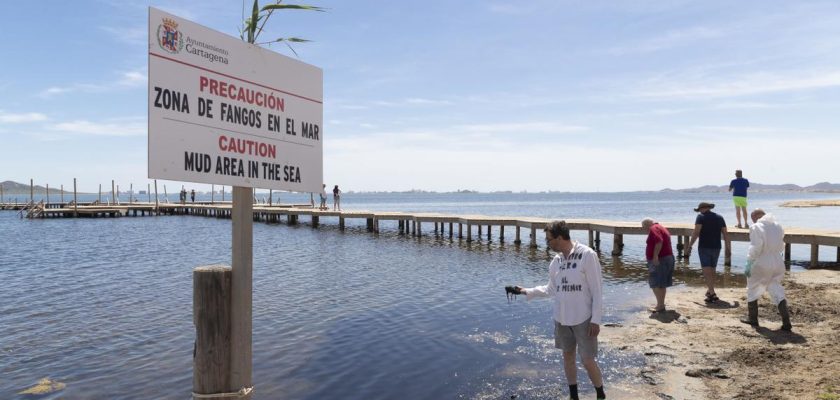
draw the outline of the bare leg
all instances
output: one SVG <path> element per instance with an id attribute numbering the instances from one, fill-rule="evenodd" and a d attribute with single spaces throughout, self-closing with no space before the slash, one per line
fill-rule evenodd
<path id="1" fill-rule="evenodd" d="M 715 294 L 714 286 L 715 282 L 715 276 L 716 276 L 714 267 L 707 267 L 703 266 L 702 270 L 705 282 L 707 286 L 707 292 L 711 294 Z"/>
<path id="2" fill-rule="evenodd" d="M 652 290 L 655 296 L 657 301 L 656 310 L 661 310 L 665 308 L 664 300 L 665 298 L 666 292 L 666 288 L 652 288 Z"/>
<path id="3" fill-rule="evenodd" d="M 594 358 L 587 358 L 581 360 L 592 382 L 594 387 L 602 387 L 603 385 L 602 377 L 601 372 L 597 363 Z"/>
<path id="4" fill-rule="evenodd" d="M 744 221 L 744 225 L 745 229 L 749 224 L 748 223 L 747 212 L 746 207 L 739 207 L 741 212 L 742 212 Z"/>
<path id="5" fill-rule="evenodd" d="M 743 226 L 741 224 L 741 213 L 740 211 L 741 207 L 737 207 L 736 205 L 736 209 L 737 227 L 741 228 L 739 227 Z"/>
<path id="6" fill-rule="evenodd" d="M 576 352 L 574 351 L 570 352 L 564 352 L 563 355 L 564 365 L 564 369 L 568 385 L 573 385 L 577 384 Z"/>

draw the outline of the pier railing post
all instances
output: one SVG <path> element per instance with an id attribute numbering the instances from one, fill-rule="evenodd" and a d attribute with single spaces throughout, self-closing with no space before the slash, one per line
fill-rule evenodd
<path id="1" fill-rule="evenodd" d="M 240 389 L 231 384 L 231 371 L 232 353 L 231 342 L 232 312 L 231 308 L 232 292 L 232 267 L 220 265 L 196 267 L 193 272 L 193 314 L 196 333 L 193 360 L 193 393 L 207 395 L 236 392 Z M 223 399 L 233 399 L 236 397 L 219 397 Z"/>

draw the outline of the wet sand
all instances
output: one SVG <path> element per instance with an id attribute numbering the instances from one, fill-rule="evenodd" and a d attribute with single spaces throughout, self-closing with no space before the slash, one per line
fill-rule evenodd
<path id="1" fill-rule="evenodd" d="M 670 290 L 666 298 L 667 313 L 652 315 L 646 311 L 637 313 L 620 326 L 603 327 L 601 340 L 604 344 L 632 354 L 645 354 L 646 363 L 635 372 L 636 382 L 627 383 L 617 382 L 607 386 L 635 398 L 666 399 L 794 399 L 839 398 L 828 395 L 835 393 L 840 397 L 840 271 L 812 270 L 790 275 L 784 283 L 793 325 L 793 332 L 780 331 L 781 321 L 777 310 L 766 294 L 759 302 L 759 329 L 739 322 L 739 318 L 746 314 L 746 288 L 716 289 L 722 302 L 708 307 L 703 301 L 704 287 L 686 287 Z M 652 306 L 656 302 L 651 293 L 649 301 Z M 621 394 L 612 398 L 627 398 Z"/>

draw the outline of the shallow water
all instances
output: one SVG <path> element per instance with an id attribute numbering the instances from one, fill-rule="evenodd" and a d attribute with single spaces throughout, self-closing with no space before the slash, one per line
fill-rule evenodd
<path id="1" fill-rule="evenodd" d="M 397 235 L 395 226 L 385 226 L 378 237 L 366 232 L 363 221 L 351 222 L 343 233 L 328 217 L 314 230 L 302 219 L 301 226 L 254 224 L 254 379 L 256 399 L 351 399 L 508 398 L 512 393 L 528 399 L 550 398 L 565 389 L 560 354 L 553 350 L 549 302 L 506 301 L 503 288 L 507 284 L 543 284 L 550 256 L 544 251 L 498 243 L 498 235 L 470 244 L 426 233 L 421 239 Z M 95 399 L 188 398 L 191 389 L 193 340 L 192 311 L 192 268 L 202 265 L 230 262 L 230 220 L 186 216 L 104 219 L 72 219 L 20 220 L 14 212 L 0 211 L 0 278 L 4 283 L 0 296 L 0 398 L 28 398 L 17 394 L 45 376 L 67 384 L 64 390 L 40 398 Z M 695 200 L 678 198 L 567 199 L 562 196 L 514 195 L 453 200 L 446 195 L 356 195 L 344 195 L 345 208 L 635 220 L 662 209 L 662 220 L 674 220 L 670 209 Z M 628 238 L 622 259 L 601 255 L 604 266 L 606 322 L 619 322 L 627 311 L 639 310 L 640 299 L 651 297 L 646 286 L 642 238 Z M 642 360 L 605 347 L 600 357 L 607 382 L 629 379 L 624 368 L 640 364 Z M 719 283 L 729 286 L 744 286 L 740 268 L 746 246 L 736 246 L 732 269 L 719 268 Z M 679 265 L 675 283 L 696 285 L 700 279 L 696 266 Z M 799 226 L 836 217 L 836 209 L 810 209 L 811 213 L 797 220 Z M 808 251 L 804 247 L 793 256 L 806 260 Z M 789 220 L 793 212 L 778 212 Z"/>

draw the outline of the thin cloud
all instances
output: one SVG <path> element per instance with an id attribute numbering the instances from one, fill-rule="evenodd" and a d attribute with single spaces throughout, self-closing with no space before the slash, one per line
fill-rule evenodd
<path id="1" fill-rule="evenodd" d="M 637 43 L 619 47 L 615 47 L 607 50 L 608 54 L 619 55 L 649 53 L 688 45 L 698 41 L 722 37 L 727 33 L 724 30 L 705 27 L 692 27 L 692 28 L 670 31 L 661 36 L 647 39 Z"/>
<path id="2" fill-rule="evenodd" d="M 783 74 L 773 73 L 758 73 L 733 77 L 726 80 L 704 79 L 698 79 L 685 82 L 670 82 L 660 83 L 658 88 L 636 92 L 635 96 L 650 99 L 707 99 L 735 97 L 782 92 L 823 89 L 840 86 L 840 71 L 816 72 L 794 71 Z"/>
<path id="3" fill-rule="evenodd" d="M 61 87 L 61 86 L 50 87 L 42 91 L 37 96 L 48 99 L 61 95 L 74 92 L 89 93 L 100 93 L 123 89 L 139 87 L 145 85 L 147 81 L 147 75 L 145 69 L 140 69 L 120 73 L 118 78 L 111 82 L 103 84 L 97 84 L 79 83 Z"/>
<path id="4" fill-rule="evenodd" d="M 46 115 L 41 113 L 20 113 L 16 114 L 3 112 L 4 111 L 0 110 L 0 123 L 14 124 L 21 123 L 28 123 L 44 121 L 48 119 Z"/>
<path id="5" fill-rule="evenodd" d="M 93 122 L 85 120 L 77 120 L 66 122 L 58 123 L 48 127 L 49 130 L 59 132 L 74 134 L 97 136 L 129 137 L 132 136 L 143 136 L 147 134 L 147 124 L 144 118 L 128 118 L 124 119 L 119 119 L 109 120 L 102 122 Z"/>

